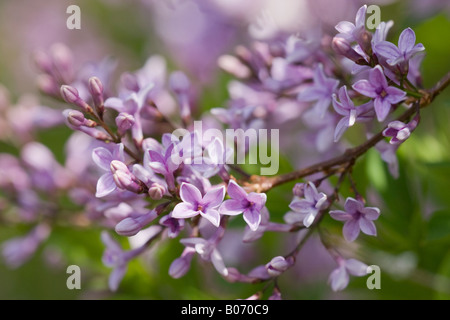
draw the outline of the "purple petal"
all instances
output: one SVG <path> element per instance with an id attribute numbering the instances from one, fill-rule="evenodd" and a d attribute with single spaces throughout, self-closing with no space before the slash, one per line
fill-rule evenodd
<path id="1" fill-rule="evenodd" d="M 237 184 L 234 180 L 230 180 L 229 184 L 228 185 L 227 192 L 230 196 L 232 198 L 236 200 L 243 200 L 247 198 L 247 194 L 244 189 Z"/>
<path id="2" fill-rule="evenodd" d="M 201 216 L 206 219 L 210 221 L 214 226 L 219 227 L 220 223 L 220 216 L 219 212 L 215 209 L 209 209 L 204 213 L 200 211 Z"/>
<path id="3" fill-rule="evenodd" d="M 334 94 L 333 93 L 332 101 L 333 107 L 335 111 L 339 114 L 343 116 L 347 116 L 349 112 L 348 108 L 345 107 L 342 103 L 337 101 L 336 99 L 336 95 Z"/>
<path id="4" fill-rule="evenodd" d="M 231 199 L 223 202 L 219 209 L 219 213 L 226 215 L 237 215 L 243 212 L 246 208 L 241 201 L 233 199 Z"/>
<path id="5" fill-rule="evenodd" d="M 261 216 L 260 212 L 250 209 L 248 209 L 244 211 L 243 217 L 245 221 L 248 225 L 252 231 L 256 231 L 261 221 Z"/>
<path id="6" fill-rule="evenodd" d="M 355 28 L 355 26 L 353 23 L 346 21 L 340 21 L 335 27 L 336 30 L 341 33 L 347 34 L 351 34 Z"/>
<path id="7" fill-rule="evenodd" d="M 332 210 L 334 211 L 330 211 L 329 213 L 333 219 L 334 219 L 338 221 L 347 221 L 352 219 L 353 217 L 353 216 L 344 211 L 338 210 Z"/>
<path id="8" fill-rule="evenodd" d="M 115 268 L 110 274 L 108 282 L 110 290 L 114 292 L 117 291 L 118 288 L 127 270 L 127 264 L 125 264 Z"/>
<path id="9" fill-rule="evenodd" d="M 248 194 L 247 199 L 250 202 L 252 202 L 255 210 L 259 211 L 263 208 L 265 204 L 267 199 L 267 195 L 264 193 L 258 193 L 252 192 Z"/>
<path id="10" fill-rule="evenodd" d="M 172 212 L 172 216 L 173 218 L 182 219 L 190 218 L 195 216 L 198 215 L 199 211 L 195 210 L 194 206 L 188 203 L 178 203 L 174 208 Z"/>
<path id="11" fill-rule="evenodd" d="M 359 225 L 362 232 L 368 235 L 375 236 L 377 235 L 376 227 L 373 221 L 367 219 L 363 217 L 359 219 Z"/>
<path id="12" fill-rule="evenodd" d="M 93 160 L 96 164 L 98 166 L 104 170 L 109 172 L 110 170 L 110 164 L 112 160 L 114 160 L 112 155 L 110 151 L 107 149 L 102 147 L 98 147 L 93 150 L 92 154 L 92 158 Z"/>
<path id="13" fill-rule="evenodd" d="M 345 268 L 345 267 L 342 266 L 332 271 L 329 278 L 330 283 L 333 291 L 340 291 L 346 288 L 349 282 L 349 276 Z"/>
<path id="14" fill-rule="evenodd" d="M 96 197 L 99 198 L 103 197 L 109 194 L 115 190 L 116 190 L 117 186 L 114 181 L 113 176 L 110 172 L 102 175 L 97 182 L 96 193 Z"/>
<path id="15" fill-rule="evenodd" d="M 366 207 L 361 211 L 364 215 L 365 218 L 369 220 L 377 220 L 380 215 L 380 211 L 378 208 L 374 207 Z"/>
<path id="16" fill-rule="evenodd" d="M 349 127 L 349 118 L 347 117 L 343 117 L 338 123 L 335 130 L 334 135 L 334 142 L 335 142 L 339 141 L 342 136 Z"/>
<path id="17" fill-rule="evenodd" d="M 340 88 L 339 93 L 339 98 L 342 104 L 347 108 L 353 108 L 354 106 L 353 102 L 350 98 L 348 94 L 347 88 L 344 84 L 344 86 Z"/>
<path id="18" fill-rule="evenodd" d="M 183 182 L 180 188 L 180 198 L 183 200 L 181 201 L 195 205 L 196 205 L 202 202 L 202 197 L 201 193 L 198 188 L 191 184 Z"/>
<path id="19" fill-rule="evenodd" d="M 223 185 L 222 187 L 214 188 L 208 191 L 203 198 L 203 199 L 202 203 L 208 206 L 208 208 L 214 208 L 219 206 L 223 201 L 225 194 L 225 188 Z"/>
<path id="20" fill-rule="evenodd" d="M 122 112 L 125 111 L 124 104 L 123 106 L 123 102 L 121 99 L 114 97 L 110 97 L 112 98 L 108 98 L 104 103 L 104 106 L 110 108 L 117 110 L 118 112 Z"/>
<path id="21" fill-rule="evenodd" d="M 380 65 L 376 65 L 369 73 L 369 80 L 371 84 L 375 87 L 378 87 L 387 88 L 388 84 L 382 68 Z"/>
<path id="22" fill-rule="evenodd" d="M 385 89 L 386 93 L 388 94 L 386 98 L 391 104 L 395 104 L 400 102 L 405 99 L 406 93 L 407 92 L 402 91 L 402 90 L 395 87 L 389 87 Z"/>
<path id="23" fill-rule="evenodd" d="M 345 263 L 345 267 L 350 274 L 356 276 L 365 276 L 367 273 L 367 265 L 355 259 L 347 259 Z"/>
<path id="24" fill-rule="evenodd" d="M 361 94 L 362 94 L 368 97 L 374 98 L 378 96 L 374 88 L 369 81 L 365 80 L 358 80 L 352 87 L 352 88 Z"/>
<path id="25" fill-rule="evenodd" d="M 408 56 L 408 58 L 412 57 L 413 55 L 417 53 L 425 50 L 425 48 L 422 43 L 420 43 L 416 45 L 409 51 Z"/>
<path id="26" fill-rule="evenodd" d="M 365 24 L 366 15 L 367 9 L 367 5 L 362 5 L 364 6 L 360 7 L 358 11 L 357 11 L 355 23 L 356 28 L 364 28 Z"/>
<path id="27" fill-rule="evenodd" d="M 305 88 L 297 95 L 297 99 L 300 101 L 308 102 L 317 100 L 318 99 L 322 96 L 323 92 L 322 93 L 322 89 L 318 88 L 313 85 L 310 86 Z"/>
<path id="28" fill-rule="evenodd" d="M 344 224 L 343 231 L 344 238 L 349 242 L 351 242 L 355 240 L 358 236 L 360 232 L 360 230 L 359 221 L 354 219 L 350 220 L 349 220 Z"/>
<path id="29" fill-rule="evenodd" d="M 377 116 L 378 121 L 381 122 L 385 120 L 391 109 L 391 105 L 387 99 L 377 98 L 376 98 L 374 102 L 375 111 Z"/>
<path id="30" fill-rule="evenodd" d="M 382 41 L 375 45 L 375 52 L 388 60 L 394 60 L 398 58 L 401 54 L 400 50 L 395 45 L 390 42 L 386 41 Z"/>
<path id="31" fill-rule="evenodd" d="M 400 35 L 398 45 L 399 50 L 403 53 L 405 53 L 411 50 L 414 46 L 416 41 L 416 37 L 414 31 L 410 28 L 406 28 Z"/>
<path id="32" fill-rule="evenodd" d="M 217 249 L 214 249 L 211 255 L 211 261 L 215 268 L 221 275 L 226 276 L 228 275 L 228 271 L 225 265 L 222 257 Z"/>
<path id="33" fill-rule="evenodd" d="M 348 197 L 345 202 L 344 207 L 345 211 L 351 215 L 352 215 L 358 212 L 361 212 L 364 208 L 363 204 L 359 201 L 353 198 L 349 197 Z"/>
<path id="34" fill-rule="evenodd" d="M 308 211 L 311 207 L 312 206 L 311 202 L 310 202 L 305 199 L 295 199 L 290 203 L 289 207 L 293 210 L 297 212 L 304 213 Z"/>
<path id="35" fill-rule="evenodd" d="M 304 217 L 303 221 L 303 225 L 307 228 L 309 228 L 312 224 L 313 223 L 318 212 L 317 210 L 310 209 L 308 214 Z"/>

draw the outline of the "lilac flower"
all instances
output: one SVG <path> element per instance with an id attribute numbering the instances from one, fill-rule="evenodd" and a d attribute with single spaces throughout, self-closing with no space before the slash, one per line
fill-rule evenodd
<path id="1" fill-rule="evenodd" d="M 315 186 L 312 182 L 310 182 L 304 186 L 304 198 L 302 199 L 295 197 L 290 204 L 289 207 L 296 212 L 302 215 L 303 223 L 305 227 L 311 226 L 320 210 L 322 210 L 326 204 L 327 198 L 326 194 L 318 192 Z"/>
<path id="2" fill-rule="evenodd" d="M 196 252 L 203 260 L 207 261 L 211 261 L 217 271 L 222 275 L 226 277 L 228 275 L 228 271 L 225 265 L 222 257 L 217 247 L 216 239 L 213 237 L 212 239 L 206 240 L 202 238 L 191 238 L 181 239 L 180 242 L 188 248 L 193 248 Z"/>
<path id="3" fill-rule="evenodd" d="M 183 219 L 179 219 L 173 218 L 171 214 L 165 216 L 160 219 L 159 223 L 167 228 L 167 230 L 169 238 L 176 238 L 181 231 L 184 227 L 185 223 Z"/>
<path id="4" fill-rule="evenodd" d="M 400 35 L 398 43 L 398 47 L 390 42 L 386 41 L 381 41 L 375 45 L 375 51 L 377 55 L 380 55 L 385 58 L 387 63 L 392 66 L 407 62 L 411 58 L 417 53 L 425 50 L 423 43 L 415 44 L 416 38 L 414 31 L 410 28 L 406 28 Z"/>
<path id="5" fill-rule="evenodd" d="M 20 266 L 26 262 L 36 251 L 39 245 L 49 236 L 50 232 L 50 227 L 46 224 L 40 224 L 33 229 L 27 235 L 23 237 L 10 239 L 2 244 L 2 253 L 4 257 L 6 263 L 11 267 L 16 268 Z"/>
<path id="6" fill-rule="evenodd" d="M 326 77 L 324 73 L 323 67 L 320 63 L 316 68 L 314 74 L 314 84 L 306 88 L 298 94 L 297 100 L 302 101 L 317 101 L 314 107 L 314 109 L 318 114 L 321 118 L 323 118 L 327 109 L 331 102 L 332 94 L 336 91 L 339 81 L 335 79 Z"/>
<path id="7" fill-rule="evenodd" d="M 113 97 L 109 98 L 105 101 L 104 106 L 114 109 L 120 113 L 125 113 L 129 115 L 133 116 L 135 121 L 133 126 L 131 127 L 133 139 L 140 145 L 143 139 L 143 133 L 141 123 L 141 117 L 140 113 L 146 104 L 148 95 L 153 88 L 155 84 L 151 83 L 137 92 L 134 92 L 130 95 L 124 99 Z"/>
<path id="8" fill-rule="evenodd" d="M 371 114 L 372 107 L 372 103 L 370 102 L 360 106 L 356 107 L 353 102 L 350 98 L 348 94 L 346 86 L 344 86 L 339 89 L 339 96 L 340 102 L 337 101 L 335 93 L 333 96 L 333 106 L 336 112 L 343 116 L 343 117 L 338 123 L 335 130 L 334 137 L 334 141 L 337 142 L 341 138 L 343 134 L 348 128 L 352 126 L 358 121 L 367 121 L 372 119 L 373 117 Z"/>
<path id="9" fill-rule="evenodd" d="M 391 109 L 391 104 L 396 104 L 404 100 L 406 93 L 398 88 L 388 85 L 386 78 L 380 65 L 378 65 L 369 72 L 369 80 L 360 80 L 353 85 L 353 89 L 364 95 L 374 99 L 374 105 L 377 118 L 379 122 L 384 121 Z"/>
<path id="10" fill-rule="evenodd" d="M 231 199 L 224 201 L 219 210 L 221 214 L 230 215 L 237 215 L 243 213 L 243 218 L 253 232 L 259 227 L 261 220 L 261 210 L 264 208 L 267 198 L 266 194 L 251 192 L 249 194 L 233 180 L 230 180 L 228 185 L 227 192 Z"/>
<path id="11" fill-rule="evenodd" d="M 174 181 L 174 177 L 173 173 L 179 166 L 181 164 L 173 160 L 174 155 L 173 152 L 175 144 L 171 144 L 165 151 L 159 150 L 158 151 L 152 150 L 147 150 L 144 156 L 144 168 L 151 168 L 155 172 L 164 176 L 168 185 L 170 191 L 175 188 Z"/>
<path id="12" fill-rule="evenodd" d="M 351 42 L 359 40 L 360 35 L 365 29 L 365 21 L 367 8 L 367 4 L 363 6 L 357 11 L 355 22 L 354 24 L 350 22 L 346 21 L 342 21 L 337 24 L 334 29 L 341 33 L 337 34 Z"/>
<path id="13" fill-rule="evenodd" d="M 346 260 L 341 257 L 337 257 L 336 262 L 338 263 L 338 267 L 330 273 L 329 280 L 330 284 L 333 291 L 340 291 L 346 288 L 349 282 L 349 275 L 358 276 L 363 276 L 367 274 L 367 265 L 355 259 L 350 259 Z"/>
<path id="14" fill-rule="evenodd" d="M 172 218 L 183 219 L 190 218 L 199 215 L 210 221 L 214 226 L 219 227 L 220 221 L 220 215 L 217 209 L 223 201 L 225 194 L 225 187 L 211 188 L 202 198 L 202 195 L 198 188 L 191 184 L 187 183 L 182 183 L 180 190 L 180 197 L 183 202 L 176 205 L 172 213 Z"/>
<path id="15" fill-rule="evenodd" d="M 223 142 L 217 137 L 206 146 L 204 154 L 202 156 L 194 158 L 193 163 L 193 168 L 198 171 L 206 178 L 210 178 L 218 173 L 222 176 L 228 176 L 225 168 L 225 164 L 230 162 L 229 161 L 233 155 L 233 149 L 229 147 L 224 147 Z"/>
<path id="16" fill-rule="evenodd" d="M 101 235 L 101 239 L 106 247 L 102 257 L 102 262 L 108 267 L 114 268 L 110 275 L 108 284 L 111 291 L 115 291 L 117 290 L 121 281 L 126 273 L 129 261 L 142 253 L 146 249 L 145 245 L 129 251 L 124 251 L 121 247 L 111 236 L 107 231 L 103 231 Z"/>
<path id="17" fill-rule="evenodd" d="M 405 141 L 410 135 L 413 130 L 417 127 L 418 121 L 418 117 L 417 117 L 407 124 L 404 123 L 400 121 L 393 121 L 388 124 L 387 128 L 383 131 L 383 135 L 386 137 L 392 137 L 391 141 L 390 139 L 390 144 L 399 144 Z"/>
<path id="18" fill-rule="evenodd" d="M 100 198 L 105 196 L 116 190 L 117 186 L 114 181 L 113 174 L 110 167 L 112 161 L 115 160 L 124 161 L 124 148 L 123 144 L 118 144 L 113 146 L 113 150 L 111 151 L 103 147 L 99 147 L 93 150 L 92 155 L 93 161 L 103 170 L 107 172 L 98 179 L 97 186 L 96 197 Z"/>
<path id="19" fill-rule="evenodd" d="M 134 174 L 130 172 L 126 164 L 118 160 L 113 160 L 110 164 L 110 168 L 113 175 L 113 179 L 118 188 L 130 191 L 138 194 L 143 192 L 145 187 L 143 182 L 140 181 Z"/>
<path id="20" fill-rule="evenodd" d="M 339 221 L 345 221 L 343 229 L 344 238 L 350 242 L 356 239 L 361 231 L 368 235 L 376 236 L 377 232 L 376 227 L 373 221 L 379 218 L 380 210 L 374 207 L 365 207 L 362 202 L 350 197 L 348 197 L 344 205 L 345 211 L 337 210 L 329 211 L 332 218 Z"/>

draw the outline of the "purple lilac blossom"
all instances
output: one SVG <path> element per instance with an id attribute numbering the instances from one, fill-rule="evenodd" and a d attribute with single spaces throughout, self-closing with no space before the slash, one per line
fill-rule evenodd
<path id="1" fill-rule="evenodd" d="M 198 188 L 191 184 L 187 183 L 182 183 L 180 189 L 180 197 L 182 202 L 176 205 L 172 213 L 172 218 L 183 219 L 190 218 L 199 215 L 208 220 L 215 226 L 219 228 L 220 220 L 220 216 L 218 208 L 222 203 L 225 195 L 225 186 L 210 189 L 203 197 Z"/>
<path id="2" fill-rule="evenodd" d="M 393 86 L 389 86 L 381 66 L 379 64 L 369 72 L 369 80 L 360 80 L 353 85 L 353 89 L 366 96 L 374 99 L 374 106 L 378 121 L 381 122 L 385 120 L 389 113 L 393 104 L 399 103 L 405 98 L 406 94 L 405 92 Z"/>
<path id="3" fill-rule="evenodd" d="M 346 288 L 348 284 L 350 279 L 349 275 L 358 276 L 363 276 L 367 274 L 367 265 L 355 259 L 350 259 L 346 260 L 341 257 L 337 257 L 336 262 L 338 263 L 338 267 L 330 273 L 329 280 L 330 284 L 333 291 L 340 291 Z"/>
<path id="4" fill-rule="evenodd" d="M 380 212 L 379 208 L 371 207 L 365 207 L 363 203 L 353 198 L 348 197 L 344 205 L 345 211 L 339 210 L 334 210 L 330 211 L 330 214 L 333 219 L 340 221 L 345 221 L 343 229 L 344 238 L 350 242 L 354 241 L 358 236 L 361 231 L 367 235 L 376 236 L 377 232 L 376 227 L 373 221 L 378 219 Z"/>
<path id="5" fill-rule="evenodd" d="M 311 182 L 310 182 L 304 186 L 304 198 L 295 197 L 290 204 L 289 207 L 298 214 L 301 215 L 301 218 L 305 227 L 309 227 L 311 226 L 320 210 L 324 208 L 327 202 L 327 198 L 326 194 L 317 191 L 315 185 Z"/>
<path id="6" fill-rule="evenodd" d="M 96 197 L 103 197 L 107 195 L 116 190 L 117 186 L 114 181 L 113 174 L 111 171 L 111 162 L 115 160 L 124 161 L 124 148 L 123 144 L 118 144 L 113 146 L 113 150 L 111 151 L 103 147 L 99 147 L 93 150 L 92 154 L 92 158 L 96 165 L 103 170 L 106 171 L 98 180 L 97 185 Z"/>
<path id="7" fill-rule="evenodd" d="M 227 192 L 231 199 L 224 201 L 219 210 L 220 214 L 231 215 L 237 215 L 243 213 L 244 220 L 253 231 L 257 230 L 261 222 L 261 210 L 264 208 L 267 198 L 266 194 L 252 192 L 248 194 L 246 191 L 233 180 L 230 180 L 228 185 Z"/>

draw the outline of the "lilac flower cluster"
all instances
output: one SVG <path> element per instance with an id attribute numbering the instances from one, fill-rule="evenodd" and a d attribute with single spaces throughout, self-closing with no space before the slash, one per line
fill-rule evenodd
<path id="1" fill-rule="evenodd" d="M 222 55 L 218 61 L 219 66 L 237 78 L 228 84 L 229 99 L 223 107 L 212 108 L 210 113 L 199 114 L 200 96 L 195 84 L 181 71 L 169 72 L 166 62 L 161 56 L 151 56 L 140 70 L 121 74 L 117 90 L 112 89 L 112 74 L 115 64 L 108 59 L 75 75 L 70 50 L 62 45 L 53 46 L 49 52 L 37 52 L 35 59 L 41 73 L 38 83 L 42 92 L 69 105 L 67 109 L 60 111 L 38 106 L 25 116 L 27 128 L 17 127 L 9 119 L 19 118 L 6 112 L 2 105 L 4 93 L 0 90 L 0 120 L 12 125 L 0 128 L 0 137 L 16 134 L 22 149 L 19 157 L 0 153 L 0 185 L 10 199 L 14 199 L 20 216 L 36 226 L 26 236 L 3 243 L 5 259 L 13 266 L 21 265 L 50 234 L 55 215 L 65 209 L 51 197 L 63 191 L 77 207 L 76 215 L 83 215 L 106 228 L 100 237 L 106 247 L 103 257 L 104 264 L 113 269 L 109 279 L 110 290 L 117 290 L 131 260 L 139 256 L 155 242 L 178 240 L 184 247 L 167 272 L 175 279 L 188 274 L 194 256 L 208 262 L 226 281 L 250 283 L 274 280 L 273 298 L 282 298 L 275 280 L 295 265 L 296 255 L 312 231 L 326 218 L 345 222 L 342 231 L 346 242 L 356 241 L 360 233 L 377 236 L 375 221 L 381 216 L 378 208 L 366 206 L 364 199 L 354 187 L 355 197 L 348 197 L 340 210 L 330 210 L 332 206 L 340 206 L 339 195 L 342 182 L 346 178 L 353 184 L 351 169 L 358 155 L 303 174 L 304 182 L 294 185 L 292 202 L 277 204 L 286 210 L 283 223 L 274 222 L 266 205 L 271 198 L 265 193 L 275 186 L 268 177 L 255 178 L 238 166 L 224 162 L 226 143 L 216 137 L 198 137 L 192 121 L 199 118 L 205 127 L 217 129 L 281 129 L 282 152 L 298 167 L 341 155 L 350 143 L 345 136 L 370 137 L 381 131 L 391 142 L 379 141 L 375 147 L 390 166 L 396 166 L 396 150 L 418 125 L 420 108 L 411 103 L 421 97 L 420 62 L 424 46 L 416 41 L 414 31 L 408 28 L 401 32 L 397 46 L 386 39 L 393 22 L 383 22 L 373 33 L 365 29 L 366 5 L 358 10 L 355 23 L 344 21 L 335 26 L 338 34 L 333 37 L 315 29 L 299 35 L 279 34 L 263 41 L 255 41 L 250 47 L 238 46 L 234 55 Z M 257 241 L 267 232 L 290 233 L 305 232 L 293 251 L 282 253 L 244 273 L 226 261 L 228 226 L 232 219 L 243 227 L 242 242 Z M 66 145 L 66 159 L 64 165 L 59 164 L 49 149 L 23 134 L 38 126 L 46 128 L 64 123 L 74 131 Z M 326 247 L 339 266 L 330 275 L 331 288 L 336 291 L 344 289 L 349 284 L 349 275 L 364 276 L 367 266 L 358 260 L 337 254 L 337 250 L 327 243 Z M 138 238 L 140 244 L 127 251 L 114 239 L 113 232 L 123 237 Z M 394 120 L 399 109 L 414 110 L 414 119 Z M 331 176 L 338 176 L 338 183 L 332 183 Z M 45 112 L 45 122 L 36 118 Z M 208 158 L 199 165 L 195 159 Z M 49 194 L 48 200 L 39 190 Z"/>

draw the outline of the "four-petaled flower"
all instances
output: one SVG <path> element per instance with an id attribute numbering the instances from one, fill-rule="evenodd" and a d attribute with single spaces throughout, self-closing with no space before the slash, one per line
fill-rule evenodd
<path id="1" fill-rule="evenodd" d="M 237 215 L 243 213 L 243 218 L 253 232 L 259 227 L 261 221 L 261 210 L 264 208 L 267 198 L 266 194 L 252 192 L 247 195 L 247 192 L 234 181 L 230 180 L 228 185 L 227 192 L 231 199 L 224 201 L 219 210 L 221 214 L 228 215 Z"/>
<path id="2" fill-rule="evenodd" d="M 222 204 L 225 194 L 225 187 L 211 188 L 203 197 L 198 188 L 191 184 L 183 182 L 180 188 L 180 197 L 183 202 L 177 204 L 173 210 L 172 215 L 173 218 L 182 219 L 189 218 L 200 215 L 211 222 L 214 226 L 219 227 L 220 221 L 220 215 L 217 209 Z"/>
<path id="3" fill-rule="evenodd" d="M 104 197 L 112 192 L 118 188 L 114 180 L 114 176 L 111 170 L 111 161 L 117 160 L 123 162 L 125 161 L 124 156 L 124 147 L 122 143 L 115 145 L 114 146 L 112 152 L 106 148 L 100 147 L 93 150 L 92 154 L 92 158 L 95 163 L 102 169 L 106 172 L 99 179 L 97 183 L 97 188 L 96 197 Z"/>
<path id="4" fill-rule="evenodd" d="M 353 89 L 366 96 L 374 99 L 374 105 L 377 118 L 379 122 L 384 121 L 390 111 L 392 104 L 396 104 L 404 100 L 406 93 L 398 88 L 388 85 L 386 78 L 380 65 L 378 65 L 369 71 L 369 80 L 360 80 L 353 85 Z"/>
<path id="5" fill-rule="evenodd" d="M 423 43 L 415 44 L 416 38 L 414 31 L 410 28 L 406 28 L 400 35 L 398 43 L 398 47 L 392 43 L 387 41 L 381 41 L 375 45 L 375 50 L 376 54 L 380 55 L 385 58 L 387 63 L 392 66 L 397 65 L 401 63 L 405 63 L 417 53 L 425 50 Z"/>
<path id="6" fill-rule="evenodd" d="M 363 276 L 367 274 L 367 270 L 368 266 L 365 264 L 355 259 L 349 259 L 347 260 L 337 256 L 336 261 L 338 264 L 338 268 L 334 269 L 330 275 L 329 280 L 331 287 L 333 291 L 340 291 L 346 288 L 349 282 L 349 274 L 356 276 Z"/>
<path id="7" fill-rule="evenodd" d="M 296 212 L 301 214 L 305 217 L 302 217 L 304 226 L 309 227 L 314 222 L 315 218 L 320 210 L 323 209 L 326 204 L 327 198 L 326 194 L 317 191 L 315 185 L 311 182 L 307 183 L 309 184 L 304 185 L 304 198 L 295 197 L 290 204 L 289 207 Z"/>
<path id="8" fill-rule="evenodd" d="M 314 107 L 315 110 L 322 119 L 325 115 L 326 111 L 329 106 L 331 102 L 332 94 L 336 91 L 339 81 L 335 79 L 326 77 L 324 72 L 323 67 L 320 63 L 315 70 L 314 75 L 314 84 L 306 88 L 298 94 L 298 100 L 303 101 L 317 101 Z"/>
<path id="9" fill-rule="evenodd" d="M 353 198 L 348 197 L 344 205 L 345 211 L 337 210 L 329 211 L 332 218 L 339 221 L 345 221 L 343 229 L 343 234 L 345 239 L 350 242 L 356 239 L 361 231 L 368 235 L 376 236 L 377 232 L 376 227 L 373 221 L 379 218 L 380 212 L 379 208 L 371 207 L 364 207 L 363 203 Z"/>
<path id="10" fill-rule="evenodd" d="M 338 114 L 342 115 L 343 117 L 338 123 L 335 130 L 334 137 L 334 141 L 337 142 L 341 138 L 343 134 L 348 128 L 352 126 L 358 121 L 367 121 L 373 118 L 372 109 L 372 101 L 357 107 L 356 108 L 353 102 L 350 98 L 348 94 L 346 86 L 344 86 L 339 89 L 339 97 L 340 103 L 337 99 L 336 94 L 333 94 L 333 106 L 335 110 Z"/>

